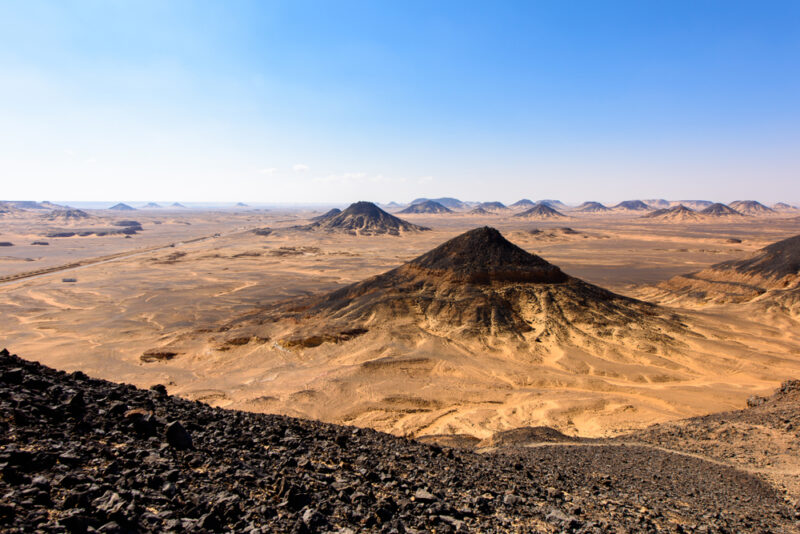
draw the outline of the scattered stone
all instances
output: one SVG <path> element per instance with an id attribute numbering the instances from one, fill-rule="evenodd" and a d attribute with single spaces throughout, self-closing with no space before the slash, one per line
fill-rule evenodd
<path id="1" fill-rule="evenodd" d="M 540 444 L 536 447 L 503 447 L 486 454 L 435 446 L 372 431 L 272 415 L 225 410 L 168 395 L 163 385 L 146 390 L 90 378 L 83 374 L 58 372 L 0 350 L 0 532 L 32 532 L 396 532 L 699 532 L 702 525 L 712 532 L 795 532 L 797 511 L 786 503 L 783 495 L 760 478 L 731 467 L 652 447 L 608 442 Z M 800 383 L 789 382 L 778 396 L 744 413 L 751 416 L 786 399 L 796 399 Z M 781 414 L 779 429 L 798 422 L 793 404 Z M 526 437 L 560 437 L 541 429 L 525 431 Z"/>
<path id="2" fill-rule="evenodd" d="M 190 435 L 181 424 L 182 423 L 176 421 L 167 425 L 166 430 L 167 443 L 172 447 L 180 450 L 189 449 L 193 447 L 192 439 Z"/>

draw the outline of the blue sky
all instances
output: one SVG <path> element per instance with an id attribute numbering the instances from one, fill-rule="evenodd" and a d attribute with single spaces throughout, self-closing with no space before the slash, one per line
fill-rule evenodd
<path id="1" fill-rule="evenodd" d="M 406 201 L 419 196 L 456 196 L 464 199 L 513 201 L 522 197 L 612 201 L 630 198 L 800 200 L 800 2 L 738 1 L 367 2 L 299 1 L 8 1 L 0 2 L 0 177 L 2 198 L 68 200 L 148 200 L 286 202 Z"/>

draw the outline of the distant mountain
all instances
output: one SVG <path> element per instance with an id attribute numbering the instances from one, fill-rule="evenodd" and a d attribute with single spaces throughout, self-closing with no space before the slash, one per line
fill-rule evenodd
<path id="1" fill-rule="evenodd" d="M 141 207 L 147 209 L 153 209 L 160 208 L 162 207 L 158 204 L 154 202 L 150 202 Z"/>
<path id="2" fill-rule="evenodd" d="M 537 220 L 554 219 L 565 218 L 567 217 L 563 214 L 544 203 L 540 203 L 532 208 L 523 212 L 522 212 L 513 216 L 526 219 Z"/>
<path id="3" fill-rule="evenodd" d="M 671 208 L 661 209 L 642 216 L 642 218 L 653 219 L 676 222 L 699 220 L 703 218 L 697 212 L 680 204 Z"/>
<path id="4" fill-rule="evenodd" d="M 433 201 L 438 203 L 452 210 L 461 210 L 470 208 L 468 204 L 458 199 L 450 197 L 443 197 L 434 199 L 424 198 L 418 198 L 413 200 L 410 204 L 411 205 L 417 204 L 429 201 Z"/>
<path id="5" fill-rule="evenodd" d="M 552 208 L 556 210 L 564 210 L 569 209 L 569 206 L 559 200 L 551 199 L 538 200 L 537 204 L 543 204 Z"/>
<path id="6" fill-rule="evenodd" d="M 528 199 L 522 199 L 510 205 L 509 208 L 516 209 L 528 209 L 536 205 L 534 202 Z"/>
<path id="7" fill-rule="evenodd" d="M 317 221 L 306 226 L 297 227 L 302 230 L 317 230 L 347 233 L 355 235 L 378 235 L 382 234 L 397 235 L 404 233 L 425 231 L 431 229 L 416 225 L 387 213 L 371 202 L 360 201 L 353 204 L 340 213 L 332 217 Z"/>
<path id="8" fill-rule="evenodd" d="M 178 202 L 173 202 L 170 206 L 170 207 L 177 208 L 184 208 L 186 207 Z"/>
<path id="9" fill-rule="evenodd" d="M 469 215 L 477 215 L 481 216 L 488 215 L 497 215 L 497 213 L 493 212 L 491 212 L 479 206 L 468 212 Z"/>
<path id="10" fill-rule="evenodd" d="M 776 211 L 796 211 L 798 208 L 787 203 L 782 202 L 778 202 L 772 206 L 772 209 Z"/>
<path id="11" fill-rule="evenodd" d="M 431 200 L 429 200 L 424 202 L 413 204 L 398 213 L 407 214 L 430 214 L 453 213 L 453 211 L 438 202 Z"/>
<path id="12" fill-rule="evenodd" d="M 495 201 L 491 202 L 484 202 L 480 203 L 477 207 L 479 207 L 487 211 L 503 211 L 509 209 L 505 205 L 500 202 Z"/>
<path id="13" fill-rule="evenodd" d="M 750 200 L 745 200 L 743 201 L 735 201 L 730 203 L 730 206 L 739 212 L 746 215 L 762 215 L 772 213 L 775 211 L 756 201 Z"/>
<path id="14" fill-rule="evenodd" d="M 672 205 L 670 202 L 664 199 L 646 199 L 642 201 L 649 206 L 653 208 L 661 209 L 664 208 L 668 208 Z"/>
<path id="15" fill-rule="evenodd" d="M 320 221 L 332 218 L 340 214 L 342 210 L 338 208 L 334 208 L 321 215 L 311 218 L 312 221 Z"/>
<path id="16" fill-rule="evenodd" d="M 248 205 L 242 202 L 237 202 L 235 205 L 235 207 L 249 207 Z"/>
<path id="17" fill-rule="evenodd" d="M 648 211 L 652 209 L 649 205 L 644 202 L 640 200 L 630 200 L 621 202 L 612 208 L 617 210 L 636 211 Z"/>
<path id="18" fill-rule="evenodd" d="M 586 201 L 579 206 L 573 210 L 577 212 L 590 213 L 595 213 L 608 212 L 612 210 L 599 202 L 590 201 Z"/>
<path id="19" fill-rule="evenodd" d="M 714 217 L 722 217 L 731 216 L 740 217 L 743 215 L 734 209 L 724 204 L 720 203 L 714 203 L 699 212 L 703 215 Z"/>
<path id="20" fill-rule="evenodd" d="M 109 210 L 124 211 L 133 211 L 137 209 L 135 208 L 134 208 L 124 203 L 119 203 L 115 205 L 108 208 Z"/>
<path id="21" fill-rule="evenodd" d="M 682 204 L 687 207 L 688 207 L 697 211 L 704 209 L 714 204 L 714 202 L 706 200 L 682 200 L 677 202 L 678 204 Z"/>
<path id="22" fill-rule="evenodd" d="M 33 201 L 2 201 L 1 203 L 6 209 L 10 209 L 37 210 L 67 209 L 67 206 L 55 204 L 48 201 L 39 202 Z"/>

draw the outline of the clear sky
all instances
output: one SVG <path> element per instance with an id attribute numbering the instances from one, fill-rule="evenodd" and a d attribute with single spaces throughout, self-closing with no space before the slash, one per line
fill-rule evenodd
<path id="1" fill-rule="evenodd" d="M 407 201 L 419 196 L 511 201 L 524 197 L 611 201 L 631 198 L 800 200 L 800 2 L 754 1 L 480 1 L 220 1 L 8 0 L 0 2 L 0 199 L 292 202 Z"/>

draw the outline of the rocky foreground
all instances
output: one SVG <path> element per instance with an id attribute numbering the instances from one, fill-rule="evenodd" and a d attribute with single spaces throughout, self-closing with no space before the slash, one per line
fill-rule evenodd
<path id="1" fill-rule="evenodd" d="M 587 444 L 547 444 L 523 448 L 503 448 L 484 454 L 426 444 L 372 431 L 283 417 L 224 410 L 170 396 L 162 385 L 147 390 L 90 378 L 79 372 L 68 374 L 1 352 L 0 363 L 0 529 L 4 532 L 227 532 L 652 532 L 797 532 L 795 511 L 775 488 L 756 476 L 728 466 L 644 445 L 598 442 Z"/>

